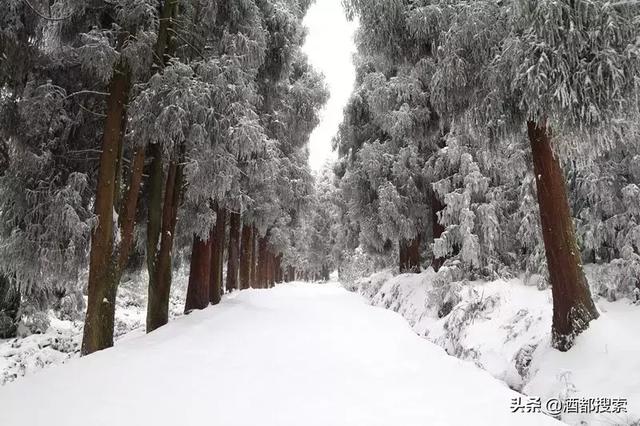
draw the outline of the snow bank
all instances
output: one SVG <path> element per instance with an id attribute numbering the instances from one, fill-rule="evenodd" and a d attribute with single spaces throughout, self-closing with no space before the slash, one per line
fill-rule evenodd
<path id="1" fill-rule="evenodd" d="M 129 426 L 152 425 L 297 426 L 414 426 L 437 425 L 535 425 L 556 424 L 556 420 L 541 414 L 511 414 L 510 401 L 519 395 L 474 365 L 449 356 L 439 347 L 417 336 L 400 316 L 387 310 L 371 307 L 364 298 L 346 291 L 336 284 L 288 284 L 269 290 L 247 290 L 225 297 L 220 305 L 182 317 L 148 335 L 133 337 L 114 347 L 23 379 L 0 389 L 0 425 L 110 425 Z"/>
<path id="2" fill-rule="evenodd" d="M 82 341 L 83 321 L 60 320 L 54 311 L 48 311 L 50 326 L 43 334 L 34 334 L 24 337 L 9 339 L 0 339 L 0 386 L 41 370 L 49 366 L 63 363 L 70 359 L 79 357 L 80 346 Z M 122 283 L 118 292 L 114 334 L 117 341 L 126 337 L 131 331 L 136 330 L 143 334 L 146 317 L 146 306 L 148 278 L 145 272 Z M 181 269 L 174 277 L 170 302 L 170 318 L 182 315 L 184 305 L 186 286 L 188 279 L 187 271 Z"/>
<path id="3" fill-rule="evenodd" d="M 553 398 L 628 398 L 627 414 L 562 414 L 562 420 L 574 424 L 632 424 L 640 420 L 640 341 L 638 335 L 640 320 L 640 307 L 625 299 L 614 302 L 599 299 L 596 303 L 602 315 L 586 332 L 579 336 L 574 347 L 567 354 L 551 349 L 550 338 L 552 307 L 550 290 L 539 290 L 534 286 L 525 285 L 522 279 L 502 280 L 486 282 L 452 283 L 453 302 L 443 313 L 434 301 L 439 297 L 433 269 L 429 269 L 420 274 L 405 274 L 394 276 L 388 271 L 375 274 L 356 283 L 351 289 L 369 298 L 372 304 L 398 312 L 408 320 L 415 332 L 442 347 L 450 354 L 473 362 L 513 388 L 529 395 L 541 397 L 543 401 Z"/>

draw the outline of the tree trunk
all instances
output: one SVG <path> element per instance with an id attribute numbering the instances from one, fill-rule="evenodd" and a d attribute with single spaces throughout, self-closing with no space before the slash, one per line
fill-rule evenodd
<path id="1" fill-rule="evenodd" d="M 241 252 L 239 276 L 241 289 L 249 289 L 251 286 L 250 277 L 251 279 L 251 265 L 252 245 L 253 241 L 252 236 L 253 227 L 247 224 L 244 224 L 242 230 Z"/>
<path id="2" fill-rule="evenodd" d="M 120 217 L 121 223 L 120 227 L 121 239 L 119 250 L 118 270 L 120 277 L 128 262 L 134 242 L 133 236 L 136 219 L 137 206 L 138 202 L 143 174 L 145 157 L 145 151 L 143 147 L 139 147 L 134 150 L 130 176 L 130 182 L 129 187 L 124 199 L 124 204 L 122 207 Z"/>
<path id="3" fill-rule="evenodd" d="M 270 273 L 269 288 L 273 288 L 275 285 L 277 281 L 277 257 L 270 251 L 269 250 L 270 264 Z"/>
<path id="4" fill-rule="evenodd" d="M 178 0 L 165 0 L 162 6 L 158 30 L 158 35 L 155 46 L 154 65 L 157 68 L 164 68 L 165 64 L 167 64 L 172 54 L 175 50 L 175 46 L 172 46 L 172 41 L 173 37 L 170 36 L 171 27 L 173 23 L 171 18 L 175 18 L 177 10 Z"/>
<path id="5" fill-rule="evenodd" d="M 152 331 L 168 323 L 169 302 L 171 283 L 171 257 L 181 190 L 182 184 L 182 157 L 171 161 L 169 167 L 165 188 L 165 194 L 162 212 L 162 224 L 160 238 L 160 247 L 156 255 L 154 274 L 150 281 L 147 314 L 147 333 Z"/>
<path id="6" fill-rule="evenodd" d="M 267 255 L 268 262 L 267 263 L 268 271 L 267 273 L 268 277 L 267 284 L 267 288 L 272 288 L 275 280 L 274 281 L 275 263 L 275 259 L 273 255 L 270 250 L 268 250 Z"/>
<path id="7" fill-rule="evenodd" d="M 216 222 L 213 241 L 212 252 L 212 257 L 211 261 L 212 265 L 212 271 L 210 275 L 210 289 L 209 293 L 210 303 L 214 305 L 218 304 L 221 300 L 223 277 L 223 267 L 225 240 L 226 212 L 224 208 L 216 207 Z"/>
<path id="8" fill-rule="evenodd" d="M 185 308 L 185 314 L 195 309 L 204 309 L 209 305 L 210 297 L 211 267 L 212 267 L 211 257 L 211 252 L 214 236 L 212 231 L 207 241 L 202 241 L 198 236 L 194 235 L 189 278 Z"/>
<path id="9" fill-rule="evenodd" d="M 327 265 L 322 265 L 322 269 L 321 274 L 323 282 L 324 281 L 329 281 L 330 277 L 330 273 L 329 268 Z"/>
<path id="10" fill-rule="evenodd" d="M 239 213 L 229 212 L 230 220 L 229 241 L 227 268 L 226 287 L 227 293 L 238 289 L 238 280 L 240 233 L 241 220 Z"/>
<path id="11" fill-rule="evenodd" d="M 257 228 L 253 227 L 252 234 L 251 248 L 252 252 L 251 254 L 250 279 L 251 287 L 258 288 L 257 279 L 256 280 L 257 272 L 257 263 L 258 259 L 257 248 L 257 238 L 258 232 Z"/>
<path id="12" fill-rule="evenodd" d="M 89 266 L 88 299 L 81 352 L 84 355 L 112 346 L 115 308 L 115 300 L 117 289 L 116 258 L 113 251 L 114 235 L 114 206 L 115 200 L 118 157 L 120 153 L 120 146 L 123 136 L 124 120 L 130 85 L 129 71 L 125 65 L 120 64 L 115 68 L 110 87 L 110 92 L 107 102 L 107 112 L 105 122 L 95 203 L 95 211 L 98 222 L 92 233 Z"/>
<path id="13" fill-rule="evenodd" d="M 259 255 L 258 264 L 258 288 L 266 288 L 268 279 L 267 272 L 268 274 L 268 261 L 267 259 L 268 255 L 267 240 L 266 236 L 259 238 L 258 244 L 258 257 Z"/>
<path id="14" fill-rule="evenodd" d="M 271 281 L 272 261 L 271 254 L 268 248 L 268 246 L 265 252 L 265 261 L 264 265 L 265 271 L 265 277 L 264 288 L 270 288 L 271 286 Z"/>
<path id="15" fill-rule="evenodd" d="M 285 281 L 287 282 L 291 282 L 295 281 L 295 269 L 292 267 L 294 266 L 288 266 L 287 269 L 286 273 L 286 277 Z"/>
<path id="16" fill-rule="evenodd" d="M 160 308 L 155 305 L 158 284 L 157 279 L 158 254 L 162 224 L 162 195 L 164 175 L 161 148 L 158 144 L 151 144 L 148 149 L 151 159 L 150 174 L 148 182 L 148 207 L 147 230 L 147 264 L 149 284 L 148 287 L 148 302 L 146 323 L 148 332 L 156 328 L 156 321 L 159 327 L 162 321 L 158 319 L 159 313 L 151 313 L 151 310 L 159 310 Z"/>
<path id="17" fill-rule="evenodd" d="M 157 254 L 160 242 L 162 222 L 162 196 L 164 175 L 162 153 L 162 147 L 157 143 L 152 143 L 148 148 L 151 161 L 148 184 L 148 207 L 147 230 L 147 264 L 149 280 L 149 296 L 157 286 L 156 280 L 157 274 Z M 160 72 L 168 60 L 172 50 L 170 32 L 172 22 L 171 18 L 175 16 L 177 5 L 177 0 L 165 0 L 162 5 L 157 39 L 156 41 L 153 65 L 155 72 Z M 147 313 L 147 323 L 149 320 L 149 313 Z"/>
<path id="18" fill-rule="evenodd" d="M 434 191 L 432 191 L 431 196 L 432 227 L 432 239 L 440 238 L 442 234 L 445 230 L 445 227 L 439 223 L 438 217 L 438 213 L 444 209 L 444 206 Z M 442 258 L 436 258 L 434 254 L 431 265 L 433 269 L 437 272 L 440 268 L 446 259 Z"/>
<path id="19" fill-rule="evenodd" d="M 400 266 L 399 264 L 400 273 L 420 273 L 420 235 L 418 234 L 414 239 L 409 241 L 405 240 L 401 240 L 399 244 L 400 260 Z"/>
<path id="20" fill-rule="evenodd" d="M 281 253 L 280 255 L 276 256 L 275 259 L 275 263 L 276 267 L 275 272 L 275 283 L 281 283 L 283 280 L 282 258 L 282 257 Z"/>
<path id="21" fill-rule="evenodd" d="M 539 125 L 533 122 L 527 122 L 527 129 L 532 151 L 543 237 L 553 300 L 552 342 L 554 347 L 561 351 L 567 351 L 573 344 L 574 338 L 588 327 L 590 321 L 596 319 L 599 315 L 593 302 L 588 284 L 583 272 L 579 249 L 576 242 L 574 226 L 567 195 L 564 176 L 560 165 L 552 150 L 550 132 L 545 124 Z"/>

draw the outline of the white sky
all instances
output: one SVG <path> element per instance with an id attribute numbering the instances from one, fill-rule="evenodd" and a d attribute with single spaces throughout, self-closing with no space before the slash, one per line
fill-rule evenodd
<path id="1" fill-rule="evenodd" d="M 303 48 L 307 54 L 311 63 L 315 68 L 323 73 L 330 91 L 330 98 L 321 114 L 321 122 L 311 135 L 309 148 L 310 152 L 309 163 L 313 171 L 319 171 L 328 160 L 335 159 L 335 154 L 331 151 L 332 138 L 337 133 L 338 127 L 343 117 L 343 109 L 347 102 L 352 91 L 355 79 L 355 70 L 353 64 L 353 55 L 355 48 L 353 37 L 357 25 L 353 22 L 348 22 L 341 4 L 341 0 L 316 0 L 309 10 L 303 24 L 308 28 L 307 40 Z"/>

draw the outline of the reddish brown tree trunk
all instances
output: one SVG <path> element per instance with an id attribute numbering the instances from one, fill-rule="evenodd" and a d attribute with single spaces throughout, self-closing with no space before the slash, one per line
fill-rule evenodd
<path id="1" fill-rule="evenodd" d="M 214 237 L 212 232 L 207 241 L 202 241 L 198 236 L 194 235 L 189 278 L 185 308 L 185 314 L 195 309 L 204 309 L 209 305 L 210 297 L 209 293 L 211 277 L 211 251 Z"/>
<path id="2" fill-rule="evenodd" d="M 226 287 L 227 293 L 238 289 L 238 275 L 239 261 L 240 239 L 240 230 L 241 222 L 239 213 L 230 212 L 229 242 L 227 268 Z"/>
<path id="3" fill-rule="evenodd" d="M 444 206 L 438 197 L 436 193 L 432 191 L 431 196 L 432 227 L 432 239 L 440 238 L 442 234 L 445 230 L 444 226 L 439 223 L 438 215 L 444 208 Z M 438 258 L 434 255 L 431 264 L 433 269 L 437 272 L 440 268 L 446 259 L 442 258 Z"/>
<path id="4" fill-rule="evenodd" d="M 283 280 L 282 258 L 282 257 L 281 253 L 280 255 L 276 256 L 275 259 L 275 265 L 276 270 L 275 277 L 275 283 L 281 283 Z"/>
<path id="5" fill-rule="evenodd" d="M 241 289 L 247 289 L 251 287 L 251 283 L 250 278 L 251 278 L 252 246 L 253 241 L 252 237 L 253 227 L 247 224 L 244 224 L 242 230 L 241 252 L 239 278 L 240 276 L 240 285 Z"/>
<path id="6" fill-rule="evenodd" d="M 399 264 L 400 273 L 420 273 L 420 237 L 418 234 L 414 239 L 409 241 L 405 240 L 401 240 L 399 244 L 400 260 L 400 266 Z"/>
<path id="7" fill-rule="evenodd" d="M 258 232 L 257 228 L 253 227 L 252 233 L 251 246 L 251 256 L 250 275 L 250 279 L 251 287 L 258 288 L 257 278 L 256 280 L 257 272 L 257 260 L 258 262 L 257 246 Z"/>
<path id="8" fill-rule="evenodd" d="M 266 236 L 259 238 L 258 244 L 258 274 L 257 272 L 258 280 L 258 288 L 266 288 L 268 279 L 267 275 L 268 271 L 268 262 L 267 258 L 268 254 L 267 245 L 267 240 Z"/>
<path id="9" fill-rule="evenodd" d="M 147 312 L 147 333 L 152 331 L 168 323 L 169 303 L 172 276 L 171 269 L 173 244 L 182 183 L 182 158 L 170 161 L 165 188 L 164 204 L 162 211 L 162 226 L 160 236 L 160 248 L 156 255 L 153 288 L 150 281 L 149 294 Z"/>
<path id="10" fill-rule="evenodd" d="M 599 315 L 593 302 L 588 284 L 583 272 L 579 249 L 576 242 L 574 226 L 572 218 L 565 185 L 565 179 L 560 165 L 552 150 L 550 130 L 545 125 L 538 125 L 533 122 L 527 122 L 527 128 L 532 151 L 543 237 L 553 300 L 552 342 L 554 347 L 562 351 L 570 349 L 576 336 L 587 328 L 590 321 L 596 319 Z"/>
<path id="11" fill-rule="evenodd" d="M 287 282 L 291 282 L 295 281 L 295 270 L 292 266 L 288 266 L 287 269 L 286 276 L 286 280 Z"/>
<path id="12" fill-rule="evenodd" d="M 89 267 L 88 296 L 87 310 L 83 334 L 81 353 L 85 355 L 112 346 L 113 338 L 115 303 L 117 288 L 116 264 L 118 259 L 114 254 L 114 242 L 113 215 L 116 189 L 116 181 L 126 106 L 128 98 L 130 83 L 129 70 L 125 65 L 121 64 L 115 67 L 110 85 L 100 161 L 95 203 L 95 211 L 98 222 L 92 233 Z"/>
<path id="13" fill-rule="evenodd" d="M 270 288 L 271 284 L 272 262 L 271 253 L 267 243 L 267 247 L 265 253 L 265 277 L 264 288 Z"/>
<path id="14" fill-rule="evenodd" d="M 273 257 L 273 253 L 271 253 L 271 250 L 267 249 L 267 288 L 269 288 L 273 287 L 275 271 L 275 258 Z"/>
<path id="15" fill-rule="evenodd" d="M 213 241 L 212 252 L 212 257 L 211 261 L 212 265 L 212 270 L 210 276 L 210 292 L 209 290 L 210 303 L 214 305 L 219 303 L 221 299 L 223 276 L 223 267 L 225 240 L 226 210 L 217 206 L 216 211 L 216 222 Z"/>
<path id="16" fill-rule="evenodd" d="M 174 161 L 170 162 L 165 191 L 164 206 L 162 198 L 163 191 L 164 169 L 162 147 L 157 143 L 149 145 L 149 152 L 151 159 L 150 173 L 147 192 L 148 196 L 147 208 L 148 212 L 147 225 L 147 265 L 149 278 L 146 328 L 147 334 L 168 322 L 168 309 L 171 278 L 171 256 L 180 188 L 182 184 L 182 166 L 178 166 Z M 163 69 L 175 47 L 170 34 L 174 20 L 170 19 L 176 16 L 178 2 L 174 0 L 166 0 L 162 3 L 161 16 L 155 48 L 154 65 L 156 71 Z M 170 220 L 173 213 L 174 219 Z"/>
<path id="17" fill-rule="evenodd" d="M 119 256 L 118 267 L 120 274 L 126 266 L 130 256 L 133 245 L 133 236 L 138 202 L 143 174 L 145 155 L 145 149 L 138 147 L 134 152 L 130 175 L 130 182 L 128 190 L 124 199 L 124 204 L 120 215 L 121 225 L 121 241 L 119 249 Z"/>

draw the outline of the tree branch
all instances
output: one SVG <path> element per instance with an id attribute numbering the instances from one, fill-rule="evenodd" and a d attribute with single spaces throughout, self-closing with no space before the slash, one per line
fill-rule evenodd
<path id="1" fill-rule="evenodd" d="M 47 16 L 42 13 L 35 8 L 30 2 L 29 0 L 24 0 L 25 4 L 35 13 L 42 18 L 51 21 L 61 21 L 69 19 L 73 14 L 74 13 L 70 13 L 69 15 L 61 17 L 55 17 Z"/>

